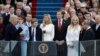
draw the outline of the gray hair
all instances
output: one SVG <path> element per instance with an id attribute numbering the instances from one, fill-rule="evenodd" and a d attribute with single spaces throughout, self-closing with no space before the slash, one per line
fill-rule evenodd
<path id="1" fill-rule="evenodd" d="M 90 20 L 87 19 L 82 22 L 86 25 L 90 25 Z"/>

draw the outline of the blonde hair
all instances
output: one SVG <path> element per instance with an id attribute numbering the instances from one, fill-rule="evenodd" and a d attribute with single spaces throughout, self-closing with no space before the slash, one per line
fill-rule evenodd
<path id="1" fill-rule="evenodd" d="M 44 27 L 49 24 L 52 24 L 52 22 L 50 14 L 44 14 L 44 18 L 45 16 L 47 16 L 49 20 L 47 21 L 45 21 L 45 18 L 43 20 L 43 27 Z"/>
<path id="2" fill-rule="evenodd" d="M 9 21 L 10 22 L 14 21 L 12 20 L 18 19 L 18 16 L 14 15 L 11 15 Z"/>
<path id="3" fill-rule="evenodd" d="M 73 16 L 71 19 L 71 24 L 69 25 L 70 27 L 70 29 L 76 30 L 78 27 L 79 25 L 80 27 L 79 22 L 79 18 L 77 16 Z M 74 19 L 77 20 L 77 24 L 75 26 L 73 22 Z"/>
<path id="4" fill-rule="evenodd" d="M 51 24 L 52 23 L 51 16 L 50 14 L 44 14 L 44 17 L 47 16 L 49 20 L 46 22 L 45 21 L 43 18 L 43 23 L 47 24 Z"/>
<path id="5" fill-rule="evenodd" d="M 76 16 L 76 12 L 75 9 L 74 9 L 70 7 L 69 12 L 71 17 L 72 15 L 72 18 L 75 14 Z"/>

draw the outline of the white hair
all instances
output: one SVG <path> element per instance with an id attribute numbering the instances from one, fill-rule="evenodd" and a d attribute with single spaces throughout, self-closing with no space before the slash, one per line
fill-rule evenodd
<path id="1" fill-rule="evenodd" d="M 11 15 L 9 21 L 10 22 L 14 21 L 12 20 L 18 19 L 18 16 L 14 15 Z"/>
<path id="2" fill-rule="evenodd" d="M 24 10 L 27 9 L 31 10 L 30 6 L 24 6 Z"/>
<path id="3" fill-rule="evenodd" d="M 82 4 L 81 2 L 81 7 L 86 7 L 87 5 L 84 1 Z"/>

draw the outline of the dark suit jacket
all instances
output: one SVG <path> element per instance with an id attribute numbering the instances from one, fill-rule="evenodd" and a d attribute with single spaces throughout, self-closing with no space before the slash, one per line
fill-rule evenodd
<path id="1" fill-rule="evenodd" d="M 96 31 L 96 25 L 95 23 L 92 27 L 93 31 L 94 29 L 95 35 L 95 39 L 100 39 L 100 25 L 99 27 Z"/>
<path id="2" fill-rule="evenodd" d="M 3 21 L 4 25 L 6 26 L 9 22 L 10 14 L 6 15 L 6 13 L 5 13 L 2 15 L 4 20 Z"/>
<path id="3" fill-rule="evenodd" d="M 91 19 L 90 22 L 90 26 L 94 25 L 95 23 L 95 21 L 94 23 Z"/>
<path id="4" fill-rule="evenodd" d="M 65 39 L 66 35 L 67 27 L 66 28 L 66 24 L 63 20 L 61 31 L 59 31 L 58 26 L 58 21 L 55 21 L 54 24 L 55 28 L 55 32 L 54 41 L 57 40 L 62 41 L 60 40 L 65 40 L 66 42 L 66 37 Z"/>
<path id="5" fill-rule="evenodd" d="M 42 41 L 42 30 L 38 27 L 36 27 L 36 41 Z M 29 27 L 29 31 L 30 39 L 29 41 L 32 41 L 33 40 L 31 30 L 32 32 L 31 28 L 33 27 Z"/>
<path id="6" fill-rule="evenodd" d="M 95 39 L 95 31 L 94 33 L 93 29 L 89 28 L 91 29 L 86 30 L 88 31 L 82 31 L 84 32 L 83 36 L 80 36 L 80 41 L 93 40 Z"/>
<path id="7" fill-rule="evenodd" d="M 10 14 L 6 15 L 6 13 L 4 13 L 3 15 L 2 13 L 3 19 L 4 28 L 3 31 L 3 36 L 5 33 L 5 29 L 7 25 L 8 23 L 9 25 Z"/>
<path id="8" fill-rule="evenodd" d="M 63 20 L 66 27 L 67 29 L 68 27 L 69 26 L 71 22 L 71 20 L 70 16 L 67 20 Z M 66 32 L 67 32 L 67 31 L 66 30 Z"/>
<path id="9" fill-rule="evenodd" d="M 10 23 L 6 26 L 5 31 L 5 40 L 9 41 L 12 40 L 20 40 L 20 36 L 19 33 L 23 30 L 20 28 L 17 30 L 15 26 L 12 24 Z"/>

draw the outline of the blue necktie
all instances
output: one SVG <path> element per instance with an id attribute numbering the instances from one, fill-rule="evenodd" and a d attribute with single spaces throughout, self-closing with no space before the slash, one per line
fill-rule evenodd
<path id="1" fill-rule="evenodd" d="M 34 42 L 34 30 L 33 28 L 32 35 L 32 39 Z"/>

